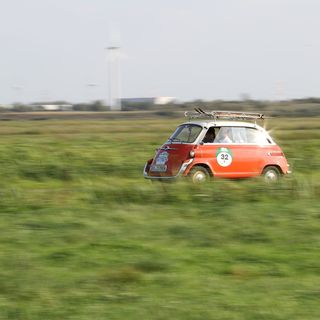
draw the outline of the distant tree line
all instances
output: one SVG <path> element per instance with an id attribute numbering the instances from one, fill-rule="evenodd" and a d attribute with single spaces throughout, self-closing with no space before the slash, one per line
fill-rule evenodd
<path id="1" fill-rule="evenodd" d="M 158 105 L 151 103 L 131 103 L 127 102 L 122 104 L 122 111 L 153 111 L 163 115 L 168 115 L 175 112 L 188 111 L 192 110 L 196 107 L 206 110 L 226 110 L 243 111 L 260 112 L 272 116 L 320 116 L 320 98 L 313 98 L 308 98 L 279 101 L 268 101 L 248 99 L 230 101 L 222 100 L 207 101 L 201 100 L 197 100 L 180 103 L 173 103 L 162 105 Z M 101 101 L 95 101 L 91 103 L 76 103 L 74 104 L 63 101 L 57 101 L 55 102 L 44 102 L 29 104 L 13 104 L 10 108 L 0 105 L 0 112 L 10 112 L 61 111 L 105 112 L 110 111 L 110 107 L 106 105 Z M 51 109 L 55 106 L 63 106 L 63 108 Z"/>

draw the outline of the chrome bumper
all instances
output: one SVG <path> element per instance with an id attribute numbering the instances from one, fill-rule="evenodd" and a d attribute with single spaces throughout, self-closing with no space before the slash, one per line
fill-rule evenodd
<path id="1" fill-rule="evenodd" d="M 147 163 L 145 166 L 143 172 L 144 178 L 148 179 L 159 180 L 166 180 L 175 179 L 181 176 L 185 171 L 189 165 L 193 162 L 193 158 L 192 158 L 182 164 L 177 175 L 173 176 L 149 176 L 147 172 L 146 173 Z"/>

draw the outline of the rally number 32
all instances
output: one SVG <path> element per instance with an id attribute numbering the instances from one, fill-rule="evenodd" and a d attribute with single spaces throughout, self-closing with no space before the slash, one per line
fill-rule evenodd
<path id="1" fill-rule="evenodd" d="M 229 166 L 232 162 L 232 157 L 229 153 L 225 152 L 220 152 L 217 157 L 217 161 L 220 166 L 225 167 Z"/>

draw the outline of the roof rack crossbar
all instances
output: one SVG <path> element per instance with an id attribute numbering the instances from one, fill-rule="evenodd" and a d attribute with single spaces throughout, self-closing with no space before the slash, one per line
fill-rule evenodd
<path id="1" fill-rule="evenodd" d="M 190 119 L 204 119 L 208 118 L 216 120 L 218 119 L 247 120 L 252 120 L 265 119 L 267 118 L 263 115 L 265 114 L 257 113 L 246 112 L 234 111 L 205 111 L 200 108 L 195 108 L 195 112 L 191 111 L 186 111 L 184 116 Z"/>

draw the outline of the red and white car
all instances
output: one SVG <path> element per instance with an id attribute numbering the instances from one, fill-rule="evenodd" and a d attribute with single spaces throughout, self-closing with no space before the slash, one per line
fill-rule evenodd
<path id="1" fill-rule="evenodd" d="M 144 174 L 145 179 L 164 180 L 174 179 L 180 177 L 190 177 L 193 182 L 202 182 L 207 180 L 211 177 L 224 178 L 248 178 L 262 175 L 266 181 L 277 181 L 280 176 L 290 173 L 289 166 L 284 154 L 281 149 L 270 136 L 267 131 L 256 123 L 258 119 L 264 119 L 263 114 L 219 111 L 206 112 L 200 109 L 196 109 L 195 113 L 185 112 L 190 121 L 180 124 L 171 136 L 157 151 L 154 157 L 145 163 Z"/>

